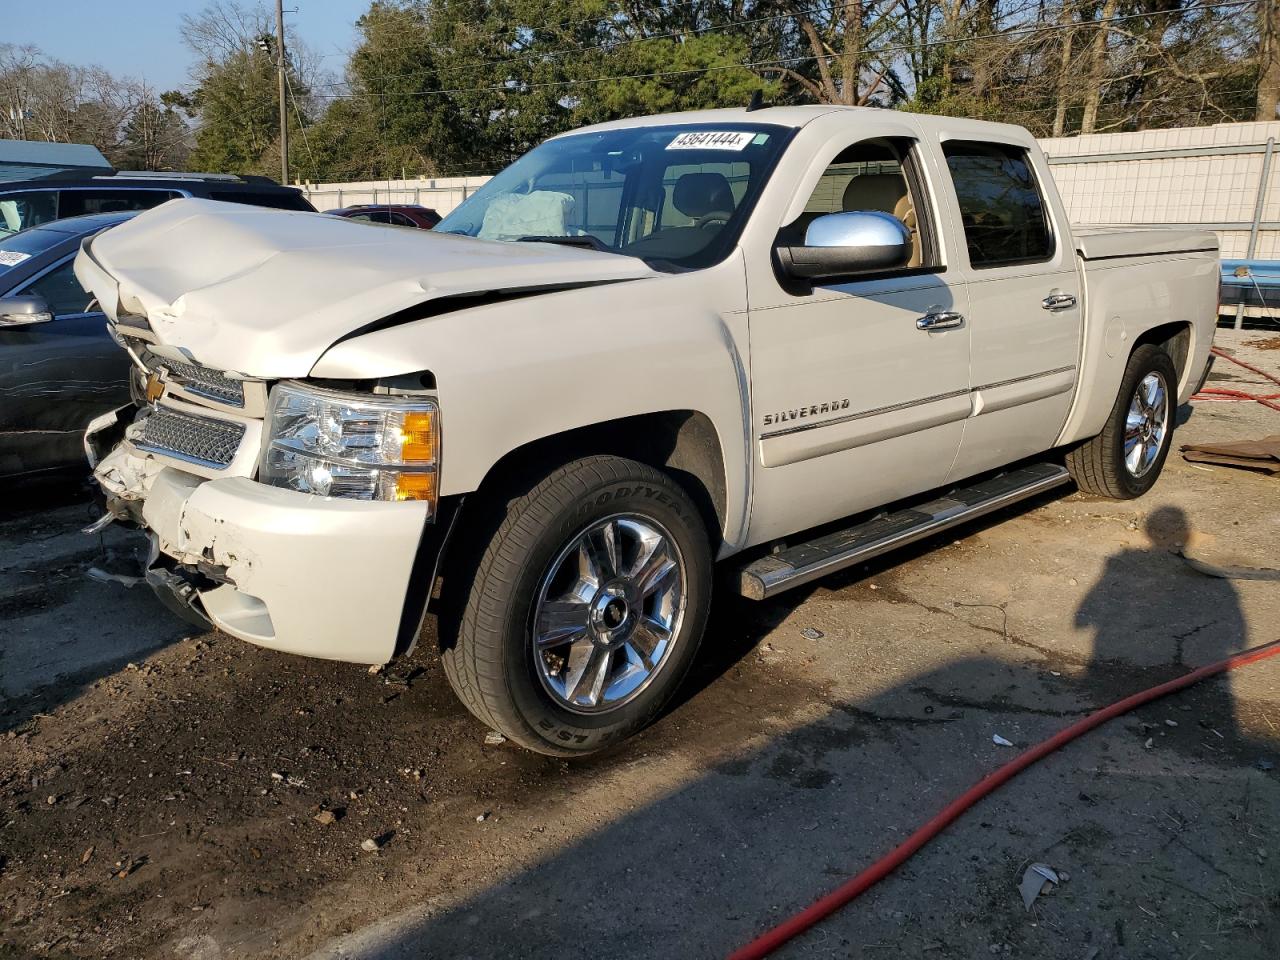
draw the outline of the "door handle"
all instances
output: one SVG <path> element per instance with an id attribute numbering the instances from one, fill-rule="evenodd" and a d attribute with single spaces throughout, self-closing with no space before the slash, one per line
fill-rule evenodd
<path id="1" fill-rule="evenodd" d="M 1043 309 L 1051 311 L 1057 311 L 1071 308 L 1076 305 L 1077 300 L 1074 295 L 1063 293 L 1058 293 L 1049 295 L 1043 299 L 1042 304 Z"/>
<path id="2" fill-rule="evenodd" d="M 928 332 L 954 329 L 962 327 L 965 319 L 962 313 L 951 311 L 940 311 L 929 313 L 917 319 L 916 324 L 917 329 Z"/>

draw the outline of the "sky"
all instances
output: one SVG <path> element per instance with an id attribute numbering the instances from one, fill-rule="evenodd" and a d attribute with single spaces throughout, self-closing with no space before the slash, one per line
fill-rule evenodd
<path id="1" fill-rule="evenodd" d="M 1 43 L 36 46 L 48 57 L 81 66 L 100 65 L 116 75 L 147 81 L 161 91 L 186 86 L 193 56 L 178 34 L 182 14 L 197 14 L 209 0 L 37 0 L 0 0 Z M 354 20 L 368 9 L 369 0 L 285 0 L 286 44 L 291 36 L 301 38 L 316 55 L 323 57 L 321 69 L 340 76 L 355 37 Z"/>

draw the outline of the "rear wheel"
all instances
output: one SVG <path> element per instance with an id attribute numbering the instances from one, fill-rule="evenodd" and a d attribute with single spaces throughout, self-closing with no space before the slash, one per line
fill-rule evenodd
<path id="1" fill-rule="evenodd" d="M 615 457 L 590 457 L 560 467 L 527 494 L 505 505 L 505 516 L 476 567 L 453 645 L 442 654 L 447 676 L 463 703 L 482 721 L 528 749 L 569 757 L 595 751 L 636 731 L 655 716 L 686 674 L 701 638 L 710 601 L 711 556 L 703 521 L 684 491 L 667 476 L 643 464 Z"/>
<path id="2" fill-rule="evenodd" d="M 1070 451 L 1066 459 L 1067 467 L 1080 490 L 1114 499 L 1131 499 L 1143 495 L 1153 486 L 1162 470 L 1171 445 L 1175 417 L 1177 373 L 1172 360 L 1165 350 L 1152 344 L 1144 344 L 1135 349 L 1129 359 L 1116 400 L 1102 433 Z"/>

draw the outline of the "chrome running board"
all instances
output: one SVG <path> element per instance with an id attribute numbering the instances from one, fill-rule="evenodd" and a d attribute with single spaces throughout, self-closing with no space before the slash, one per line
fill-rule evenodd
<path id="1" fill-rule="evenodd" d="M 747 598 L 761 600 L 901 547 L 1068 482 L 1069 474 L 1060 464 L 1036 463 L 951 490 L 946 496 L 921 505 L 884 515 L 790 547 L 747 564 L 739 571 L 739 592 Z"/>

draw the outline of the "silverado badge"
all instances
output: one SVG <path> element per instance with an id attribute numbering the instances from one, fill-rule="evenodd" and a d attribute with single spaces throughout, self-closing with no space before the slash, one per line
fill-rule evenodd
<path id="1" fill-rule="evenodd" d="M 847 398 L 788 410 L 764 414 L 763 426 L 770 426 L 794 420 L 816 416 L 849 408 L 850 400 Z"/>

